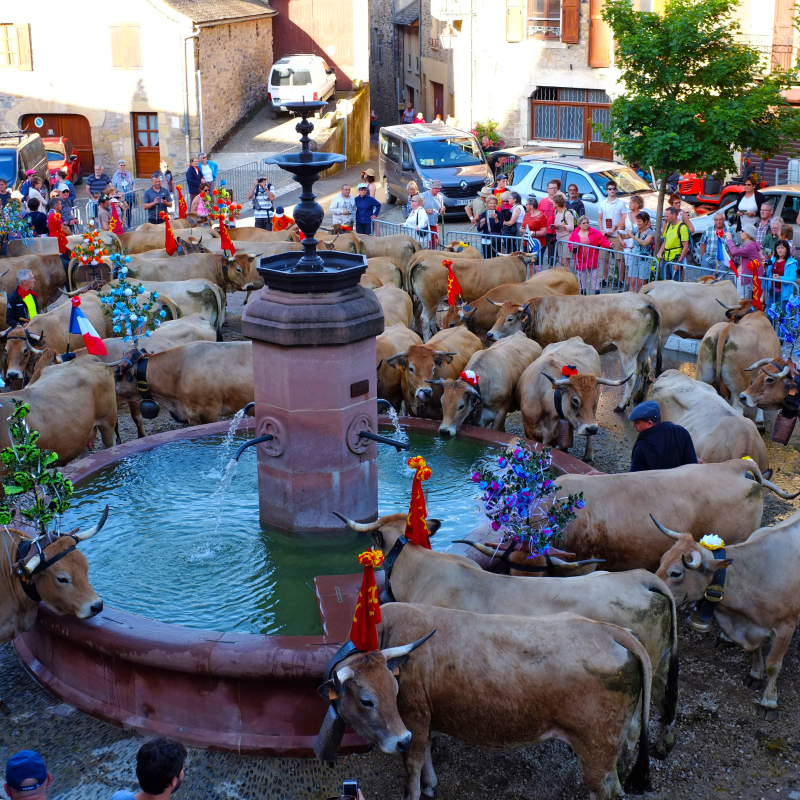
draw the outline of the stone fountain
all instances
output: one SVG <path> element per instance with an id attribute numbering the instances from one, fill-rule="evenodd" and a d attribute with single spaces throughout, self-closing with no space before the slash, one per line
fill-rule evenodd
<path id="1" fill-rule="evenodd" d="M 367 268 L 366 256 L 340 252 L 317 253 L 317 234 L 324 212 L 311 189 L 322 171 L 346 160 L 344 155 L 310 152 L 308 135 L 314 127 L 307 117 L 325 105 L 320 102 L 286 104 L 302 117 L 296 128 L 302 136 L 300 153 L 274 156 L 267 160 L 292 173 L 303 189 L 293 216 L 304 236 L 302 258 L 293 253 L 262 257 L 258 269 L 266 284 L 258 297 L 247 304 L 241 332 L 253 341 L 256 434 L 267 438 L 258 447 L 260 521 L 293 532 L 328 532 L 346 527 L 330 512 L 344 508 L 352 509 L 354 518 L 363 521 L 374 519 L 378 511 L 376 443 L 362 434 L 377 431 L 376 336 L 384 330 L 382 308 L 373 293 L 360 287 L 359 280 Z"/>

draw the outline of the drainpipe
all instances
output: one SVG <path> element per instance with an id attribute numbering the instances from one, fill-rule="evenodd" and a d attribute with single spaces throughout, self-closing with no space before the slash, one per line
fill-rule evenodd
<path id="1" fill-rule="evenodd" d="M 187 43 L 190 39 L 199 39 L 199 30 L 183 39 L 183 51 L 182 66 L 184 86 L 184 127 L 187 165 L 191 159 L 190 142 L 189 115 L 189 90 L 186 47 Z"/>
<path id="2" fill-rule="evenodd" d="M 422 99 L 424 83 L 422 65 L 422 0 L 418 0 L 418 52 L 419 74 L 420 99 Z M 425 92 L 425 99 L 427 102 L 427 92 Z M 423 110 L 423 114 L 425 109 L 417 109 L 419 110 Z"/>
<path id="3" fill-rule="evenodd" d="M 202 94 L 201 81 L 201 71 L 197 70 L 196 74 L 197 84 L 198 112 L 199 117 L 200 139 L 200 148 L 201 152 L 205 152 L 204 140 L 203 119 Z"/>

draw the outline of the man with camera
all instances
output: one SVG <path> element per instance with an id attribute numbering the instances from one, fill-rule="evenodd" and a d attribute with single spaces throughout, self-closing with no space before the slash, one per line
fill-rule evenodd
<path id="1" fill-rule="evenodd" d="M 266 176 L 262 175 L 255 178 L 252 190 L 247 194 L 247 199 L 252 201 L 255 220 L 255 227 L 265 230 L 272 231 L 273 204 L 275 197 L 273 184 L 269 183 Z"/>

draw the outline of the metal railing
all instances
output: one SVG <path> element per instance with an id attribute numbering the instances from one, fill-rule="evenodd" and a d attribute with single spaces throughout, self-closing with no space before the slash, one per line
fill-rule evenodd
<path id="1" fill-rule="evenodd" d="M 555 251 L 552 257 L 548 255 L 541 259 L 543 264 L 542 269 L 558 266 L 569 268 L 578 278 L 581 294 L 601 294 L 632 290 L 636 291 L 645 283 L 650 281 L 658 263 L 656 257 L 595 246 L 573 241 L 561 241 L 556 243 Z"/>
<path id="2" fill-rule="evenodd" d="M 121 194 L 122 198 L 128 205 L 128 210 L 124 211 L 120 210 L 120 217 L 126 230 L 131 230 L 148 221 L 148 212 L 142 207 L 143 189 L 139 189 L 132 192 L 126 192 Z M 86 220 L 82 223 L 87 226 L 90 220 L 97 220 L 98 206 L 97 201 L 89 200 L 86 205 Z"/>
<path id="3" fill-rule="evenodd" d="M 451 231 L 444 232 L 442 247 L 455 242 L 463 242 L 479 250 L 485 259 L 521 251 L 528 252 L 527 239 L 521 236 L 494 234 L 485 234 L 474 230 L 466 231 Z"/>
<path id="4" fill-rule="evenodd" d="M 378 237 L 402 234 L 407 235 L 413 235 L 413 229 L 408 226 L 398 223 L 394 223 L 378 219 L 373 221 L 373 236 Z"/>

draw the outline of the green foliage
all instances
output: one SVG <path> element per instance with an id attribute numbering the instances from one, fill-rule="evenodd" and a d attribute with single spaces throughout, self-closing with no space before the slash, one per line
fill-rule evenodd
<path id="1" fill-rule="evenodd" d="M 738 41 L 739 27 L 733 16 L 739 0 L 669 0 L 663 17 L 653 12 L 634 12 L 629 0 L 609 0 L 602 13 L 615 35 L 615 62 L 626 92 L 611 103 L 611 125 L 602 136 L 625 160 L 653 167 L 661 182 L 658 216 L 659 224 L 667 176 L 674 171 L 706 173 L 736 171 L 735 152 L 749 149 L 768 157 L 793 150 L 791 140 L 800 138 L 800 116 L 780 94 L 797 80 L 794 73 L 776 69 L 764 76 L 760 51 Z"/>
<path id="2" fill-rule="evenodd" d="M 30 411 L 30 406 L 14 399 L 15 410 L 7 425 L 11 439 L 11 445 L 0 452 L 0 456 L 4 469 L 2 484 L 5 496 L 0 501 L 0 524 L 6 525 L 11 523 L 17 510 L 22 519 L 38 529 L 40 533 L 45 533 L 49 523 L 70 507 L 70 498 L 73 493 L 73 484 L 54 468 L 59 456 L 54 452 L 40 449 L 38 445 L 39 433 L 28 429 L 25 419 Z"/>
<path id="3" fill-rule="evenodd" d="M 471 132 L 472 134 L 476 136 L 479 142 L 480 142 L 485 135 L 493 144 L 503 147 L 504 143 L 497 132 L 498 123 L 489 119 L 486 123 L 477 122 Z"/>

